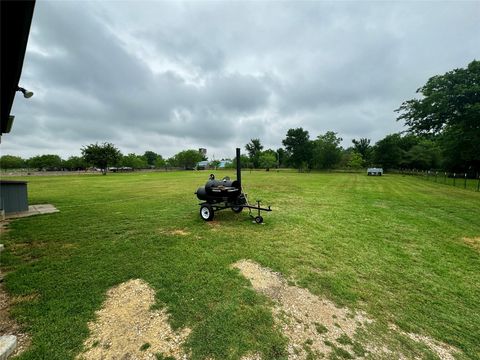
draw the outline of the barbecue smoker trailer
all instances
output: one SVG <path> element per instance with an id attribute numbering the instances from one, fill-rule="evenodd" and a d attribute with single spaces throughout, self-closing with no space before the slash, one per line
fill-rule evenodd
<path id="1" fill-rule="evenodd" d="M 243 192 L 241 184 L 241 174 L 240 149 L 236 148 L 236 163 L 237 179 L 232 181 L 227 177 L 221 180 L 215 180 L 215 176 L 211 173 L 209 180 L 204 187 L 199 187 L 195 193 L 198 199 L 204 201 L 200 204 L 200 215 L 203 220 L 208 221 L 212 220 L 215 212 L 229 208 L 236 213 L 240 213 L 244 208 L 249 209 L 249 214 L 259 225 L 264 221 L 260 211 L 272 211 L 270 207 L 264 208 L 260 206 L 260 200 L 257 200 L 256 207 L 248 203 L 247 195 Z M 252 210 L 257 211 L 257 216 L 252 215 Z"/>

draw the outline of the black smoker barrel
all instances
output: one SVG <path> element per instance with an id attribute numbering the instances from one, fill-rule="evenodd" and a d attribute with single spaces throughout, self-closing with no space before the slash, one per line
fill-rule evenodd
<path id="1" fill-rule="evenodd" d="M 240 152 L 240 148 L 236 148 L 236 160 L 237 180 L 239 189 L 241 189 L 241 167 Z"/>

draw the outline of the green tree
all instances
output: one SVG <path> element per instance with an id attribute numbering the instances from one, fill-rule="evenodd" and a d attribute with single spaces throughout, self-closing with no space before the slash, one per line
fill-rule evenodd
<path id="1" fill-rule="evenodd" d="M 329 131 L 323 135 L 319 135 L 313 143 L 313 167 L 317 169 L 330 169 L 335 167 L 340 161 L 342 157 L 342 149 L 340 145 L 342 138 L 338 137 L 336 132 Z"/>
<path id="2" fill-rule="evenodd" d="M 120 162 L 122 166 L 127 167 L 129 167 L 133 169 L 143 169 L 148 167 L 148 165 L 147 161 L 144 156 L 142 156 L 132 153 L 129 154 L 125 156 L 123 156 Z"/>
<path id="3" fill-rule="evenodd" d="M 256 138 L 255 139 L 251 139 L 250 143 L 246 144 L 245 149 L 247 150 L 250 159 L 253 164 L 254 168 L 258 168 L 260 166 L 259 159 L 263 147 L 260 142 L 260 139 Z"/>
<path id="4" fill-rule="evenodd" d="M 191 169 L 195 168 L 195 167 L 198 162 L 203 160 L 203 155 L 196 150 L 185 150 L 176 154 L 175 157 L 176 166 L 182 167 L 185 169 Z"/>
<path id="5" fill-rule="evenodd" d="M 437 146 L 433 141 L 428 140 L 424 140 L 414 145 L 405 153 L 405 157 L 404 162 L 406 167 L 410 168 L 426 170 L 433 169 L 438 167 L 440 163 L 440 157 L 439 150 Z"/>
<path id="6" fill-rule="evenodd" d="M 278 165 L 279 167 L 283 167 L 287 165 L 289 158 L 288 160 L 288 155 L 284 148 L 278 148 L 276 152 L 277 152 Z"/>
<path id="7" fill-rule="evenodd" d="M 480 109 L 480 61 L 474 60 L 465 68 L 455 69 L 444 74 L 431 77 L 426 84 L 416 91 L 421 94 L 421 98 L 405 101 L 396 111 L 400 114 L 396 120 L 403 121 L 411 133 L 430 138 L 438 136 L 444 155 L 448 159 L 447 164 L 451 169 L 480 171 L 480 123 L 479 119 Z"/>
<path id="8" fill-rule="evenodd" d="M 265 151 L 260 154 L 259 159 L 259 164 L 261 168 L 265 168 L 267 172 L 271 168 L 275 167 L 277 163 L 276 152 L 273 151 L 273 153 L 270 151 Z"/>
<path id="9" fill-rule="evenodd" d="M 87 168 L 88 166 L 83 157 L 76 156 L 72 156 L 67 159 L 63 164 L 65 168 L 72 171 L 77 170 L 83 170 Z"/>
<path id="10" fill-rule="evenodd" d="M 354 169 L 360 169 L 363 167 L 364 161 L 364 160 L 361 154 L 355 151 L 353 151 L 350 155 L 349 159 L 347 163 L 347 167 Z"/>
<path id="11" fill-rule="evenodd" d="M 149 166 L 154 167 L 156 164 L 157 159 L 159 155 L 152 151 L 146 151 L 143 156 Z"/>
<path id="12" fill-rule="evenodd" d="M 49 154 L 41 155 L 35 156 L 27 160 L 27 165 L 31 168 L 41 170 L 58 170 L 62 168 L 62 160 L 59 155 Z"/>
<path id="13" fill-rule="evenodd" d="M 122 155 L 119 149 L 116 148 L 114 144 L 105 142 L 105 143 L 99 145 L 98 143 L 92 144 L 82 147 L 81 151 L 86 163 L 102 169 L 103 174 L 106 175 L 107 168 L 110 166 L 114 166 L 118 164 L 120 160 Z"/>
<path id="14" fill-rule="evenodd" d="M 283 146 L 284 145 L 288 155 L 290 165 L 298 169 L 300 169 L 311 164 L 312 152 L 312 148 L 311 143 L 309 139 L 309 132 L 300 127 L 295 129 L 290 129 L 287 131 L 286 138 L 282 142 Z"/>
<path id="15" fill-rule="evenodd" d="M 172 167 L 177 167 L 179 166 L 175 157 L 176 156 L 172 156 L 165 161 L 165 165 L 167 168 Z"/>
<path id="16" fill-rule="evenodd" d="M 25 160 L 20 157 L 11 155 L 5 155 L 0 157 L 0 168 L 3 169 L 19 169 L 25 167 L 26 163 Z"/>
<path id="17" fill-rule="evenodd" d="M 383 139 L 379 140 L 375 145 L 374 150 L 374 161 L 377 165 L 381 166 L 386 170 L 394 168 L 399 168 L 403 157 L 402 154 L 402 149 L 400 146 L 401 138 L 400 134 L 396 133 L 388 135 Z"/>
<path id="18" fill-rule="evenodd" d="M 161 155 L 158 154 L 156 159 L 154 165 L 156 168 L 162 168 L 166 166 L 166 162 Z"/>
<path id="19" fill-rule="evenodd" d="M 209 165 L 215 169 L 217 169 L 220 163 L 220 161 L 218 160 L 214 160 L 210 161 Z"/>
<path id="20" fill-rule="evenodd" d="M 360 138 L 359 140 L 353 139 L 352 142 L 354 145 L 354 151 L 359 154 L 360 154 L 364 161 L 364 163 L 369 163 L 371 159 L 372 151 L 372 147 L 370 144 L 371 140 L 366 138 Z"/>

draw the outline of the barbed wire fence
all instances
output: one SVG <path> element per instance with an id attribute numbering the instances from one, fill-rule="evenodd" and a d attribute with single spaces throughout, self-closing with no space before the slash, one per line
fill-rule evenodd
<path id="1" fill-rule="evenodd" d="M 450 172 L 438 170 L 418 170 L 412 169 L 406 170 L 404 169 L 399 172 L 405 175 L 409 175 L 418 177 L 423 179 L 427 181 L 431 181 L 437 183 L 448 185 L 478 192 L 480 192 L 480 174 L 471 172 Z"/>

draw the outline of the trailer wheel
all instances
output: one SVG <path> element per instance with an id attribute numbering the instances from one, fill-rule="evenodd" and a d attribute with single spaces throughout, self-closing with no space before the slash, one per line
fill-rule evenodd
<path id="1" fill-rule="evenodd" d="M 259 215 L 260 216 L 256 216 L 255 218 L 255 222 L 258 224 L 264 223 L 263 222 L 263 217 Z"/>
<path id="2" fill-rule="evenodd" d="M 243 208 L 242 206 L 235 206 L 231 207 L 232 211 L 236 213 L 238 213 L 242 212 Z"/>
<path id="3" fill-rule="evenodd" d="M 207 204 L 206 205 L 202 205 L 200 208 L 200 215 L 202 219 L 206 221 L 210 221 L 213 219 L 214 215 L 214 211 L 211 205 Z"/>

